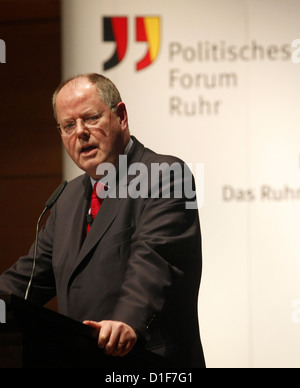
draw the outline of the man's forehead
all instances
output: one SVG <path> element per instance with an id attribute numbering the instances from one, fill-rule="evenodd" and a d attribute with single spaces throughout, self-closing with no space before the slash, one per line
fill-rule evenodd
<path id="1" fill-rule="evenodd" d="M 72 117 L 87 114 L 93 111 L 99 110 L 104 103 L 101 98 L 95 85 L 88 80 L 83 78 L 79 78 L 71 81 L 63 87 L 57 95 L 56 106 L 57 119 L 61 121 L 69 119 Z"/>
<path id="2" fill-rule="evenodd" d="M 101 98 L 95 85 L 88 80 L 83 78 L 80 79 L 72 80 L 61 89 L 57 96 L 56 105 L 58 107 L 63 107 L 67 106 L 72 103 L 78 103 L 86 101 L 102 102 Z"/>
<path id="3" fill-rule="evenodd" d="M 81 77 L 70 81 L 62 88 L 60 92 L 64 92 L 68 93 L 69 92 L 80 95 L 84 93 L 88 93 L 97 91 L 97 89 L 95 85 L 86 78 L 85 77 Z"/>

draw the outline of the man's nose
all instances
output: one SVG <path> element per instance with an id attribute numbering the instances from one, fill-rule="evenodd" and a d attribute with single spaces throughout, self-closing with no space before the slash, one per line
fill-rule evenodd
<path id="1" fill-rule="evenodd" d="M 79 118 L 76 121 L 76 132 L 78 136 L 90 134 L 89 133 L 88 129 L 83 119 Z"/>

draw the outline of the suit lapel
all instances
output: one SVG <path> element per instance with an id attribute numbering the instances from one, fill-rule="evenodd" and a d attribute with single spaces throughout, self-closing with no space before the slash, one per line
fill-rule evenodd
<path id="1" fill-rule="evenodd" d="M 89 253 L 103 236 L 111 224 L 114 220 L 118 212 L 119 199 L 106 198 L 103 202 L 90 230 L 83 243 L 75 262 L 75 267 L 79 265 L 80 263 Z"/>
<path id="2" fill-rule="evenodd" d="M 83 185 L 81 193 L 78 193 L 79 200 L 74 210 L 73 222 L 73 226 L 71 236 L 71 241 L 69 249 L 70 265 L 71 263 L 72 268 L 74 264 L 82 246 L 85 237 L 86 229 L 85 227 L 86 223 L 86 217 L 89 208 L 92 189 L 89 176 L 85 175 L 82 183 Z"/>

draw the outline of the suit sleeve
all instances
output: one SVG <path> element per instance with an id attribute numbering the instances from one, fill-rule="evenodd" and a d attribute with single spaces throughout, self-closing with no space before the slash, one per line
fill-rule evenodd
<path id="1" fill-rule="evenodd" d="M 188 199 L 183 195 L 179 198 L 174 198 L 175 186 L 183 188 L 184 182 L 180 177 L 180 181 L 173 180 L 166 183 L 160 181 L 160 198 L 150 198 L 150 194 L 143 202 L 143 207 L 140 213 L 135 232 L 132 237 L 132 242 L 130 255 L 120 297 L 112 318 L 125 322 L 132 326 L 146 340 L 151 322 L 157 318 L 164 309 L 166 304 L 173 298 L 175 293 L 179 290 L 186 274 L 195 272 L 195 285 L 191 286 L 197 288 L 200 282 L 201 262 L 201 256 L 197 263 L 193 257 L 192 251 L 200 252 L 200 229 L 197 209 L 186 210 L 187 201 L 194 201 L 195 198 Z M 170 188 L 170 198 L 161 198 L 163 191 Z"/>

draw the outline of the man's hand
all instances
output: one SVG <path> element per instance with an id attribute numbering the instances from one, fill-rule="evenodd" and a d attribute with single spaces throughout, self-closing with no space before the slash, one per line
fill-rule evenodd
<path id="1" fill-rule="evenodd" d="M 98 322 L 86 320 L 83 323 L 92 327 L 99 329 L 98 344 L 99 347 L 105 350 L 106 354 L 114 356 L 124 356 L 132 349 L 135 344 L 137 340 L 137 336 L 134 330 L 128 325 L 122 322 L 116 321 L 110 321 L 106 320 Z"/>

